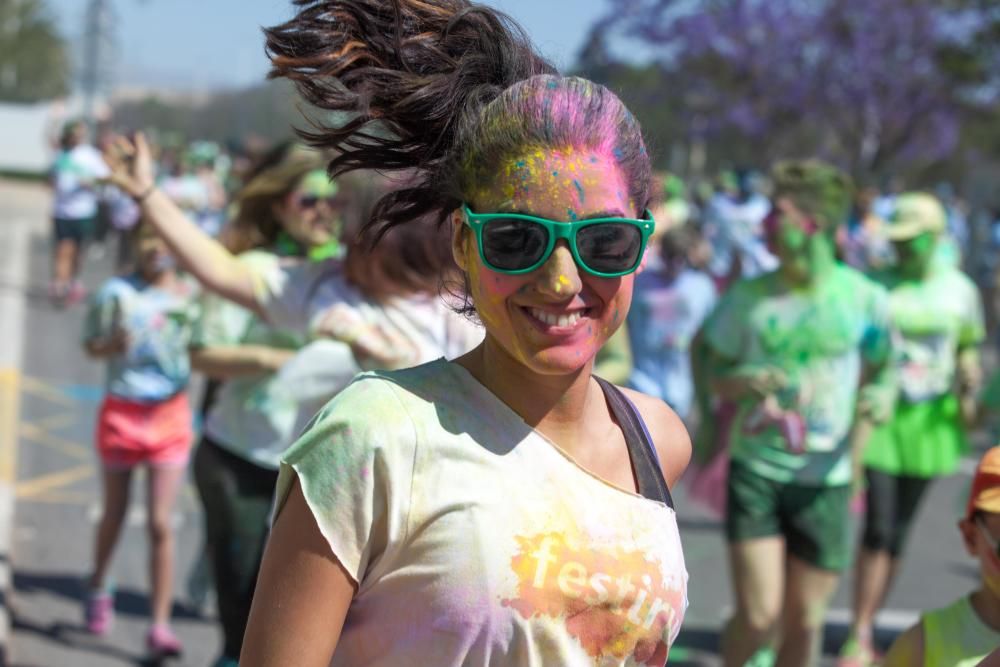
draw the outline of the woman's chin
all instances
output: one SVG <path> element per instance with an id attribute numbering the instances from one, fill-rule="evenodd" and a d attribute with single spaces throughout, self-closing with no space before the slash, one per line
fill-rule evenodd
<path id="1" fill-rule="evenodd" d="M 578 349 L 553 349 L 540 350 L 528 360 L 528 367 L 538 375 L 557 376 L 575 375 L 587 367 L 594 357 L 594 351 L 586 351 Z"/>

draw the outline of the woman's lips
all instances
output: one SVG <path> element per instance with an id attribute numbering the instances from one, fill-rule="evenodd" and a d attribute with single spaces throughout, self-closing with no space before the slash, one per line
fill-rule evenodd
<path id="1" fill-rule="evenodd" d="M 570 333 L 581 327 L 586 319 L 591 309 L 587 308 L 581 308 L 555 312 L 535 307 L 524 306 L 520 308 L 536 326 L 543 331 L 554 333 Z"/>

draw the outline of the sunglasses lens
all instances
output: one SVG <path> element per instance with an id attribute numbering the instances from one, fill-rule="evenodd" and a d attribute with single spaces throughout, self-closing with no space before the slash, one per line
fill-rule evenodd
<path id="1" fill-rule="evenodd" d="M 576 239 L 577 249 L 581 260 L 593 271 L 604 273 L 623 273 L 635 268 L 638 263 L 642 242 L 642 234 L 639 228 L 631 224 L 610 222 L 583 227 L 578 231 Z"/>
<path id="2" fill-rule="evenodd" d="M 299 202 L 300 207 L 304 209 L 311 209 L 315 207 L 318 203 L 319 200 L 316 196 L 307 195 L 300 197 Z"/>
<path id="3" fill-rule="evenodd" d="M 498 269 L 510 271 L 522 270 L 532 267 L 541 259 L 548 245 L 548 232 L 544 227 L 529 221 L 511 218 L 492 219 L 482 230 L 482 243 L 483 255 L 488 263 Z"/>

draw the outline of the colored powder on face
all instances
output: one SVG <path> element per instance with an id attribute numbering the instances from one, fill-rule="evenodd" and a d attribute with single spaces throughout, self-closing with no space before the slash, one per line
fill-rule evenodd
<path id="1" fill-rule="evenodd" d="M 576 213 L 572 208 L 568 208 L 567 211 L 567 215 L 570 221 L 577 221 L 578 218 Z"/>
<path id="2" fill-rule="evenodd" d="M 576 189 L 579 196 L 579 200 L 581 205 L 585 203 L 585 192 L 583 186 L 579 182 L 579 181 L 574 179 L 573 184 Z"/>

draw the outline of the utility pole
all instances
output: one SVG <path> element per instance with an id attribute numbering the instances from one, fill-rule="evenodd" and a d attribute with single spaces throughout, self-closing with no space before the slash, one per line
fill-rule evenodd
<path id="1" fill-rule="evenodd" d="M 90 0 L 85 13 L 83 43 L 83 68 L 81 74 L 81 85 L 84 101 L 84 117 L 93 130 L 96 123 L 96 105 L 98 97 L 109 92 L 112 57 L 114 46 L 114 18 L 110 0 Z"/>

